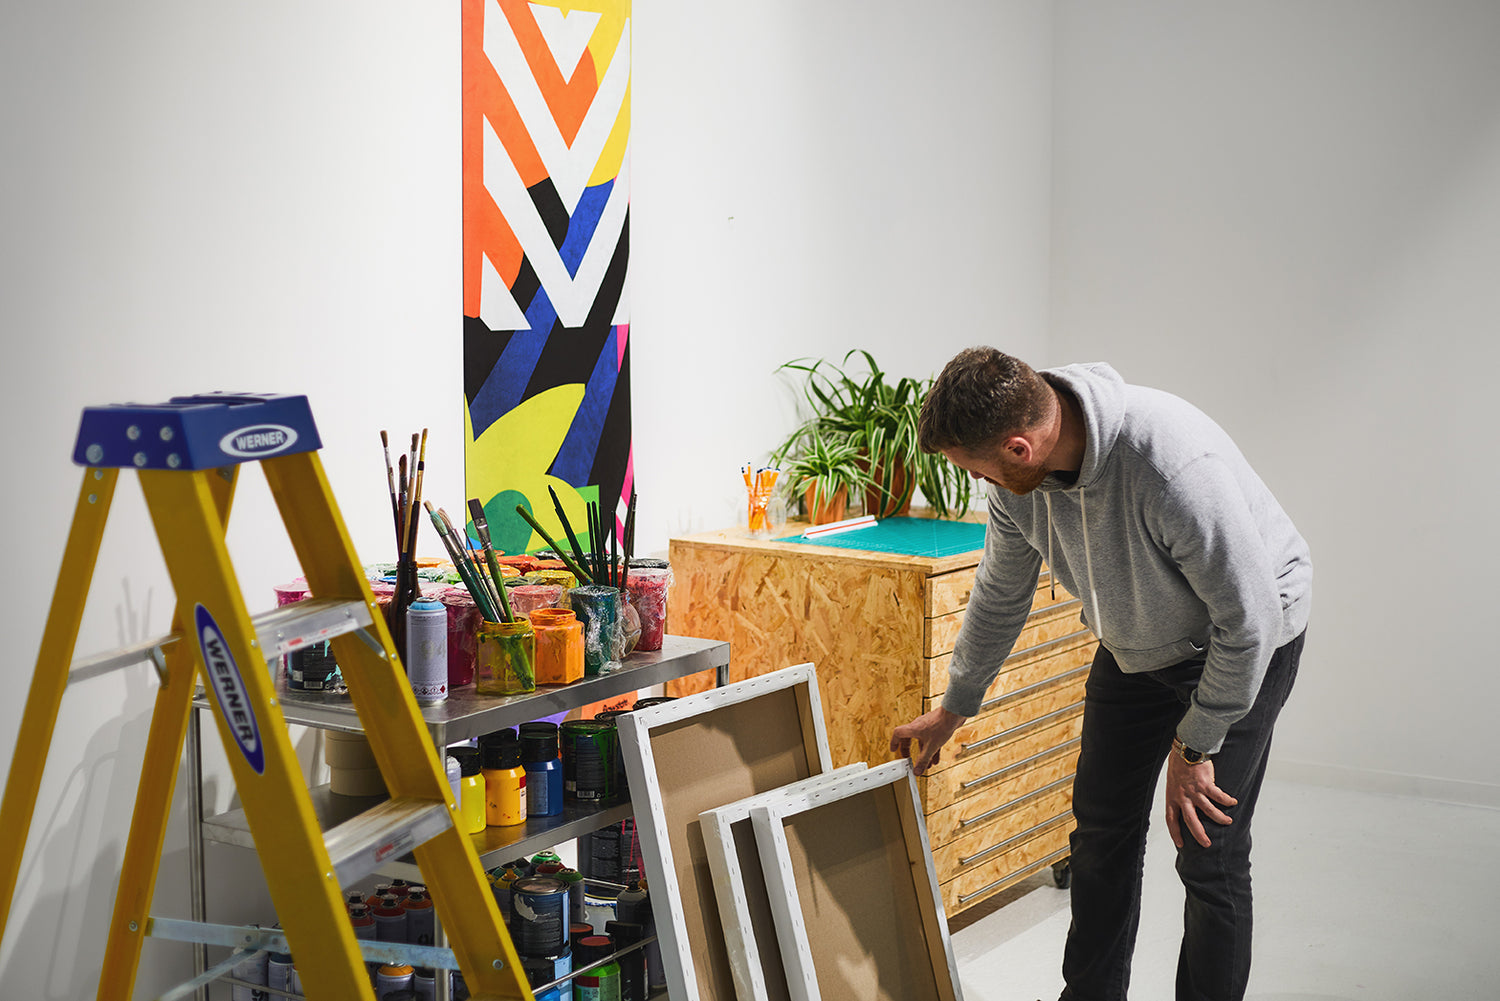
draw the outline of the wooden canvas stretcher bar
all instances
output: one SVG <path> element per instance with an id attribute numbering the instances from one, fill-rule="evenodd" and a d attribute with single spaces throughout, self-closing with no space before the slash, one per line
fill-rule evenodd
<path id="1" fill-rule="evenodd" d="M 751 810 L 771 799 L 806 792 L 865 770 L 867 765 L 860 762 L 722 807 L 702 812 L 700 819 L 738 1001 L 789 1001 L 791 996 L 786 980 L 765 879 L 750 817 Z"/>
<path id="2" fill-rule="evenodd" d="M 772 799 L 750 810 L 792 1001 L 962 1001 L 962 992 L 920 806 L 907 761 L 892 762 L 806 792 Z"/>
<path id="3" fill-rule="evenodd" d="M 702 812 L 832 770 L 814 666 L 805 664 L 620 716 L 617 725 L 650 889 L 670 996 L 676 1001 L 726 1001 L 734 996 L 734 986 L 700 819 Z"/>

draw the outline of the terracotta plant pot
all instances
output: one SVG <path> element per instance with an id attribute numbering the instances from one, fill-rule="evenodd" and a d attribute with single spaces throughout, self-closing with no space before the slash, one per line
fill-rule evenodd
<path id="1" fill-rule="evenodd" d="M 873 473 L 873 479 L 877 485 L 866 488 L 864 492 L 864 512 L 879 518 L 908 515 L 915 490 L 915 478 L 910 469 L 906 467 L 898 467 L 893 473 L 891 483 L 891 492 L 895 497 L 886 497 L 878 487 L 884 476 L 883 468 L 877 466 Z"/>
<path id="2" fill-rule="evenodd" d="M 840 487 L 831 499 L 826 499 L 822 507 L 815 507 L 814 500 L 815 487 L 809 486 L 804 493 L 804 502 L 812 524 L 819 525 L 844 520 L 846 513 L 848 492 L 846 487 Z"/>

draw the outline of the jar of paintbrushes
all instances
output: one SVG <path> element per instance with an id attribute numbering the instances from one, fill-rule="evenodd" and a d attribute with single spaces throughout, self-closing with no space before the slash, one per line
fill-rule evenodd
<path id="1" fill-rule="evenodd" d="M 477 635 L 475 687 L 478 694 L 506 696 L 535 692 L 535 636 L 530 622 L 524 618 L 508 622 L 485 621 L 481 624 Z"/>

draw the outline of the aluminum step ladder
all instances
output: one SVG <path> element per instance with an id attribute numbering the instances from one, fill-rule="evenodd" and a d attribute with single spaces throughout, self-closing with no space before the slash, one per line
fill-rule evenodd
<path id="1" fill-rule="evenodd" d="M 73 459 L 86 468 L 0 809 L 0 941 L 4 931 L 64 690 L 69 683 L 150 658 L 161 676 L 96 998 L 129 1001 L 144 939 L 152 927 L 150 904 L 197 681 L 201 676 L 256 846 L 271 895 L 308 999 L 315 1001 L 376 1001 L 364 959 L 345 909 L 343 889 L 395 858 L 413 851 L 472 998 L 535 1000 L 469 837 L 460 831 L 452 793 L 317 456 L 321 443 L 305 396 L 213 394 L 174 398 L 166 404 L 90 407 L 83 414 Z M 320 830 L 266 663 L 325 638 L 330 642 L 391 797 L 386 803 L 325 833 Z M 176 596 L 172 635 L 74 663 L 71 659 L 120 468 L 136 468 Z M 224 540 L 239 467 L 248 461 L 260 464 L 315 599 L 252 617 L 246 608 Z"/>

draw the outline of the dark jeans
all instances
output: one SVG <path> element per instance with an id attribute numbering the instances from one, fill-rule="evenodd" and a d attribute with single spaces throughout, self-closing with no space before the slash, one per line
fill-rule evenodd
<path id="1" fill-rule="evenodd" d="M 1071 837 L 1072 919 L 1063 960 L 1064 1001 L 1124 1001 L 1139 918 L 1148 819 L 1165 806 L 1154 799 L 1158 778 L 1178 725 L 1204 668 L 1201 659 L 1142 674 L 1124 674 L 1112 655 L 1100 646 L 1087 681 L 1081 751 L 1074 787 L 1075 831 Z M 1226 826 L 1201 818 L 1212 845 L 1203 849 L 1184 827 L 1175 865 L 1186 892 L 1184 931 L 1177 974 L 1176 1001 L 1237 1001 L 1243 997 L 1250 968 L 1252 919 L 1250 870 L 1251 822 L 1263 777 L 1274 724 L 1295 680 L 1305 633 L 1274 652 L 1252 710 L 1232 727 L 1213 761 L 1216 784 L 1240 802 L 1223 809 L 1234 821 Z"/>

